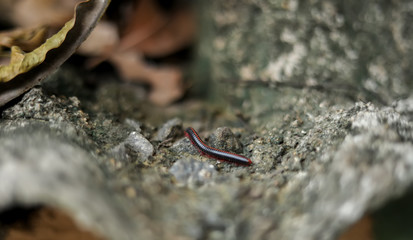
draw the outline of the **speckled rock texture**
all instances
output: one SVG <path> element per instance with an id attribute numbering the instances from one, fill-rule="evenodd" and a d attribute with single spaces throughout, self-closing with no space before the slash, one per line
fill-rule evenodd
<path id="1" fill-rule="evenodd" d="M 102 109 L 85 107 L 85 111 L 80 110 L 88 100 L 45 93 L 45 86 L 29 91 L 19 102 L 3 110 L 0 125 L 0 168 L 2 185 L 0 193 L 1 209 L 16 206 L 46 205 L 63 209 L 80 224 L 110 239 L 323 239 L 334 239 L 364 215 L 378 210 L 395 197 L 404 196 L 413 185 L 413 98 L 401 99 L 384 108 L 368 103 L 358 102 L 347 107 L 319 105 L 313 108 L 307 108 L 312 91 L 303 91 L 291 105 L 303 111 L 282 118 L 277 126 L 252 132 L 239 127 L 224 127 L 209 131 L 201 128 L 199 135 L 210 144 L 225 143 L 220 147 L 240 152 L 253 160 L 253 166 L 244 167 L 207 158 L 199 154 L 181 132 L 160 142 L 158 138 L 160 129 L 165 132 L 180 131 L 194 120 L 173 119 L 153 127 L 130 116 L 122 120 L 92 109 Z M 115 89 L 111 83 L 111 91 L 125 91 L 121 84 Z"/>
<path id="2" fill-rule="evenodd" d="M 221 88 L 224 98 L 214 98 L 215 103 L 186 99 L 168 108 L 158 108 L 145 102 L 141 94 L 145 91 L 142 87 L 114 81 L 107 73 L 100 73 L 95 87 L 85 87 L 85 78 L 93 78 L 92 74 L 65 65 L 50 79 L 1 109 L 0 134 L 0 212 L 14 206 L 44 205 L 62 209 L 81 225 L 109 239 L 182 239 L 223 240 L 271 239 L 304 240 L 338 240 L 347 229 L 362 218 L 372 218 L 374 223 L 371 235 L 378 239 L 409 239 L 412 233 L 398 228 L 411 229 L 411 209 L 413 182 L 413 101 L 410 78 L 411 48 L 406 42 L 412 33 L 409 23 L 413 7 L 406 1 L 362 1 L 231 1 L 225 1 L 213 1 L 211 22 L 216 32 L 204 30 L 213 38 L 201 38 L 200 50 L 210 49 L 203 60 L 209 66 L 204 77 L 219 81 L 238 80 L 219 86 L 216 81 L 207 82 L 213 91 Z M 207 144 L 244 155 L 252 160 L 253 165 L 245 167 L 201 156 L 184 135 L 184 128 L 193 126 Z M 206 90 L 202 84 L 196 79 L 194 86 Z M 0 223 L 0 233 L 8 232 Z"/>
<path id="3" fill-rule="evenodd" d="M 390 103 L 394 97 L 408 95 L 413 85 L 412 77 L 413 49 L 410 42 L 413 38 L 413 31 L 411 24 L 413 11 L 409 0 L 394 1 L 361 1 L 317 0 L 313 1 L 285 0 L 266 1 L 239 0 L 205 2 L 203 8 L 204 28 L 210 30 L 204 34 L 205 41 L 201 41 L 201 65 L 210 67 L 210 71 L 203 71 L 202 75 L 209 74 L 211 79 L 227 85 L 213 88 L 220 94 L 230 94 L 245 100 L 245 93 L 241 88 L 237 91 L 224 91 L 237 86 L 233 82 L 241 81 L 256 87 L 263 85 L 274 87 L 307 87 L 332 91 L 350 96 L 354 99 L 362 98 L 368 101 L 377 101 Z"/>

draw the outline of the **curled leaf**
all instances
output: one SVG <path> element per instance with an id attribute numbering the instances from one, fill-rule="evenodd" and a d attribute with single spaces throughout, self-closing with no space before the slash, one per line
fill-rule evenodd
<path id="1" fill-rule="evenodd" d="M 9 65 L 5 66 L 0 66 L 0 106 L 1 106 L 23 93 L 38 83 L 53 72 L 74 53 L 79 46 L 87 37 L 96 25 L 98 21 L 103 14 L 111 0 L 91 0 L 82 2 L 76 6 L 75 17 L 64 25 L 64 27 L 56 34 L 50 38 L 43 44 L 31 52 L 25 54 L 17 48 L 12 48 L 12 57 Z"/>
<path id="2" fill-rule="evenodd" d="M 45 41 L 42 45 L 30 52 L 26 54 L 17 46 L 12 46 L 11 50 L 11 57 L 10 64 L 6 66 L 0 66 L 0 82 L 7 82 L 9 81 L 18 75 L 26 72 L 40 64 L 44 61 L 48 52 L 52 49 L 59 47 L 65 39 L 68 31 L 73 28 L 74 22 L 74 18 L 73 20 L 68 21 L 61 30 L 50 38 Z"/>
<path id="3" fill-rule="evenodd" d="M 9 31 L 5 31 L 0 33 L 0 46 L 4 46 L 10 48 L 14 46 L 18 46 L 24 51 L 31 51 L 38 47 L 46 40 L 47 36 L 47 28 L 43 26 L 42 27 L 28 28 L 20 28 L 15 30 Z"/>

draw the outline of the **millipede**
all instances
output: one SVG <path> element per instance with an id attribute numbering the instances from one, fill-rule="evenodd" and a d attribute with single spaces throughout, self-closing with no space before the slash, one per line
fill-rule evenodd
<path id="1" fill-rule="evenodd" d="M 237 164 L 247 166 L 253 164 L 251 160 L 248 158 L 241 155 L 214 148 L 209 146 L 204 143 L 197 133 L 193 128 L 190 127 L 185 130 L 185 135 L 197 149 L 201 154 L 211 158 L 214 158 L 219 160 L 226 161 Z"/>

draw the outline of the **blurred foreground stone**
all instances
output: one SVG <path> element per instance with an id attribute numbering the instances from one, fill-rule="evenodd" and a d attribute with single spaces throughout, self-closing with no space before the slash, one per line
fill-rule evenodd
<path id="1" fill-rule="evenodd" d="M 0 187 L 0 207 L 3 211 L 16 207 L 50 206 L 67 212 L 84 227 L 110 239 L 133 239 L 134 223 L 129 221 L 130 216 L 122 203 L 112 194 L 107 186 L 106 177 L 98 165 L 96 158 L 82 146 L 70 139 L 66 131 L 72 131 L 64 125 L 51 127 L 44 123 L 33 121 L 21 121 L 19 122 L 2 122 L 0 129 L 0 179 L 2 183 Z"/>

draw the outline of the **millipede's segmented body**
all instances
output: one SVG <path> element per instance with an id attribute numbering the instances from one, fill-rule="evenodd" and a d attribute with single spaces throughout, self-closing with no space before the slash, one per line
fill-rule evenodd
<path id="1" fill-rule="evenodd" d="M 193 128 L 187 128 L 185 132 L 185 134 L 191 142 L 197 149 L 201 154 L 213 158 L 238 164 L 248 166 L 252 164 L 251 160 L 243 156 L 225 151 L 214 148 L 207 145 L 203 142 L 197 133 Z"/>

